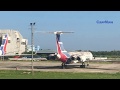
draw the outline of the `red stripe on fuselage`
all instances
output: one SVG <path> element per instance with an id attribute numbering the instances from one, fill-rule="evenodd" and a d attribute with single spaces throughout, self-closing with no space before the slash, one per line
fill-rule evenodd
<path id="1" fill-rule="evenodd" d="M 8 41 L 8 37 L 6 37 L 4 48 L 4 54 L 6 54 L 6 48 Z"/>
<path id="2" fill-rule="evenodd" d="M 60 56 L 60 58 L 59 59 L 63 62 L 65 63 L 67 60 L 67 59 L 66 55 L 63 54 L 60 47 L 58 40 L 57 41 L 57 51 Z"/>

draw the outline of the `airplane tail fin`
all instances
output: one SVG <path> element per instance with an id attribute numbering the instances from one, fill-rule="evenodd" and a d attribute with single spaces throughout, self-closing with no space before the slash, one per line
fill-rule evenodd
<path id="1" fill-rule="evenodd" d="M 8 41 L 8 36 L 9 35 L 5 34 L 2 39 L 2 42 L 0 48 L 0 55 L 5 55 L 6 53 L 6 48 Z"/>

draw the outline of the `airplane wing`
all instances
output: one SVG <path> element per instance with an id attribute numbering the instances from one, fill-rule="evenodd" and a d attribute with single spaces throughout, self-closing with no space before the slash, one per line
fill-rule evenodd
<path id="1" fill-rule="evenodd" d="M 1 56 L 17 56 L 28 55 L 32 55 L 32 54 L 6 54 L 4 55 L 0 55 Z M 36 54 L 33 54 L 33 56 L 34 55 Z"/>
<path id="2" fill-rule="evenodd" d="M 75 33 L 72 31 L 56 31 L 54 32 L 48 32 L 51 33 L 58 34 L 69 33 Z"/>

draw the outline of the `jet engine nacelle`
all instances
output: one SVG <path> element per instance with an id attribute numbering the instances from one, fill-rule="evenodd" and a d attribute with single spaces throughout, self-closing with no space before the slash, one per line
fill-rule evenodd
<path id="1" fill-rule="evenodd" d="M 86 57 L 83 55 L 84 56 L 80 56 L 81 61 L 84 62 L 86 61 Z"/>
<path id="2" fill-rule="evenodd" d="M 85 62 L 86 60 L 86 56 L 82 55 L 83 56 L 77 56 L 76 60 L 77 59 L 79 61 Z"/>
<path id="3" fill-rule="evenodd" d="M 57 56 L 58 58 L 62 58 L 61 57 L 58 53 Z"/>
<path id="4" fill-rule="evenodd" d="M 73 56 L 69 57 L 72 59 L 70 60 L 74 60 L 77 59 Z"/>

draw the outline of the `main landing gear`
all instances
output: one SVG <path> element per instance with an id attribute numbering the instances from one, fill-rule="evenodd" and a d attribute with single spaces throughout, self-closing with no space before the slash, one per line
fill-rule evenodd
<path id="1" fill-rule="evenodd" d="M 63 70 L 64 69 L 67 67 L 65 63 L 62 63 L 61 65 Z"/>
<path id="2" fill-rule="evenodd" d="M 80 65 L 80 68 L 84 68 L 86 67 L 84 66 L 89 66 L 89 62 L 87 62 L 87 65 L 85 65 L 85 62 L 82 62 L 82 65 Z"/>
<path id="3" fill-rule="evenodd" d="M 80 68 L 85 68 L 85 62 L 82 62 L 82 65 L 80 65 Z"/>

